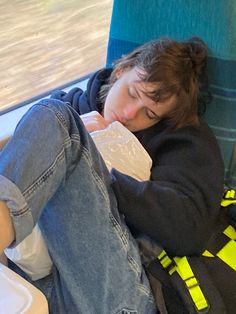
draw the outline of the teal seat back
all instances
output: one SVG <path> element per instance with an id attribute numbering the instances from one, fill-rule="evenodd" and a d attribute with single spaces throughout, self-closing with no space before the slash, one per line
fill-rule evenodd
<path id="1" fill-rule="evenodd" d="M 208 105 L 206 113 L 204 117 L 212 129 L 216 136 L 220 146 L 225 166 L 226 183 L 236 187 L 236 169 L 233 157 L 236 135 L 236 17 L 236 1 L 232 0 L 206 0 L 199 0 L 197 1 L 189 0 L 114 0 L 107 54 L 107 66 L 111 66 L 113 61 L 132 50 L 139 45 L 147 41 L 161 37 L 170 37 L 178 40 L 182 40 L 199 35 L 207 44 L 209 48 L 209 74 L 213 99 L 210 105 Z"/>

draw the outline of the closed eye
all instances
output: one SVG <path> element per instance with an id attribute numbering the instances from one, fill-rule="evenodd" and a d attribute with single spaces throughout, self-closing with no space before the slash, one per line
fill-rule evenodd
<path id="1" fill-rule="evenodd" d="M 152 119 L 160 120 L 160 118 L 155 112 L 148 108 L 146 108 L 145 111 L 146 115 L 149 119 L 154 120 Z"/>
<path id="2" fill-rule="evenodd" d="M 145 113 L 148 118 L 148 119 L 152 120 L 156 120 L 158 121 L 160 120 L 160 116 L 157 115 L 153 110 L 149 108 L 144 106 Z M 128 94 L 131 98 L 136 99 L 140 99 L 141 101 L 141 97 L 136 88 L 136 87 L 131 86 L 133 87 L 128 87 Z"/>
<path id="3" fill-rule="evenodd" d="M 129 88 L 128 89 L 128 94 L 131 98 L 136 99 L 138 98 L 138 96 L 137 93 L 136 95 L 134 91 Z"/>

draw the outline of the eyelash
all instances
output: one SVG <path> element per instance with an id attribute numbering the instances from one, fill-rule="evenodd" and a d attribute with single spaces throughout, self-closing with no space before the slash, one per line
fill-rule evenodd
<path id="1" fill-rule="evenodd" d="M 149 119 L 154 120 L 155 119 L 159 119 L 159 117 L 154 113 L 150 110 L 148 109 L 146 109 L 146 115 Z"/>
<path id="2" fill-rule="evenodd" d="M 137 96 L 131 93 L 130 89 L 128 89 L 128 94 L 131 98 L 136 99 L 137 97 Z"/>
<path id="3" fill-rule="evenodd" d="M 155 113 L 150 110 L 151 109 L 146 108 L 145 111 L 145 113 L 148 118 L 148 119 L 152 120 L 156 119 L 158 120 L 159 118 Z M 129 88 L 128 90 L 128 94 L 131 98 L 136 99 L 137 99 L 137 96 L 132 94 Z"/>

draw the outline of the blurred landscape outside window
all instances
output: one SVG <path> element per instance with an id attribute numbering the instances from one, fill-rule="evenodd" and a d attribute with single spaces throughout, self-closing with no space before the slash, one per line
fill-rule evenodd
<path id="1" fill-rule="evenodd" d="M 1 12 L 0 23 L 0 80 L 1 94 L 0 111 L 15 107 L 16 105 L 63 85 L 76 80 L 104 66 L 106 58 L 106 53 L 112 6 L 112 0 L 30 0 L 26 1 L 22 0 L 0 0 L 0 8 Z"/>

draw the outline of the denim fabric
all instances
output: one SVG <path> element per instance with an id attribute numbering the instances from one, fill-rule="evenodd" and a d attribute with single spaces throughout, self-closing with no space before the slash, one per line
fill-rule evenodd
<path id="1" fill-rule="evenodd" d="M 11 213 L 16 231 L 16 240 L 12 245 L 19 243 L 31 232 L 34 225 L 38 221 L 54 264 L 53 273 L 46 278 L 33 283 L 46 294 L 49 302 L 50 313 L 99 313 L 103 314 L 140 313 L 156 313 L 155 306 L 149 284 L 141 263 L 137 244 L 131 235 L 121 215 L 118 213 L 116 199 L 110 184 L 111 180 L 110 175 L 90 136 L 85 129 L 78 114 L 69 106 L 62 102 L 50 99 L 42 101 L 31 108 L 18 125 L 13 137 L 0 154 L 0 198 L 6 201 Z"/>

